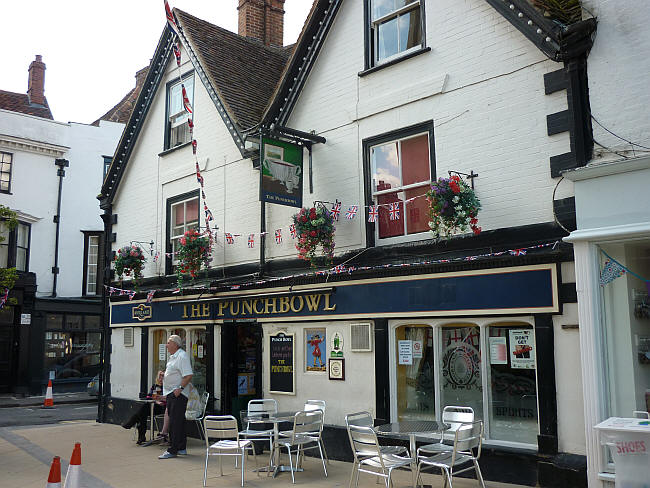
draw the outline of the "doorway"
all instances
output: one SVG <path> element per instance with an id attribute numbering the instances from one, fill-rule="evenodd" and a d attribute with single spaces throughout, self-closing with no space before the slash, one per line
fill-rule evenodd
<path id="1" fill-rule="evenodd" d="M 262 397 L 262 326 L 256 323 L 227 322 L 221 327 L 222 335 L 221 347 L 222 357 L 222 413 L 229 414 L 239 418 L 240 411 L 246 409 L 249 400 Z"/>

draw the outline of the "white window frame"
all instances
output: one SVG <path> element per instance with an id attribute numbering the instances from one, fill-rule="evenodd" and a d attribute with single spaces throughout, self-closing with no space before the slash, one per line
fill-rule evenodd
<path id="1" fill-rule="evenodd" d="M 535 330 L 535 325 L 534 317 L 528 316 L 516 316 L 518 317 L 469 318 L 420 319 L 416 317 L 406 320 L 389 321 L 389 372 L 390 410 L 391 422 L 397 422 L 397 361 L 395 352 L 397 347 L 395 335 L 397 327 L 406 326 L 420 326 L 425 325 L 434 329 L 433 338 L 434 360 L 434 396 L 436 419 L 441 422 L 442 411 L 441 398 L 441 379 L 442 327 L 463 324 L 479 327 L 480 332 L 481 378 L 483 393 L 482 403 L 483 407 L 482 415 L 484 426 L 484 445 L 537 450 L 538 445 L 490 438 L 490 414 L 489 410 L 491 391 L 490 385 L 491 373 L 489 362 L 485 360 L 488 356 L 487 352 L 489 348 L 487 337 L 489 327 L 496 326 L 506 323 L 520 323 L 522 327 L 529 327 Z M 536 364 L 535 372 L 537 407 L 537 426 L 539 435 L 539 408 L 538 365 Z M 453 440 L 453 436 L 448 434 L 444 437 Z"/>
<path id="2" fill-rule="evenodd" d="M 182 80 L 169 84 L 167 88 L 167 112 L 166 116 L 167 138 L 167 149 L 171 149 L 178 146 L 191 142 L 189 136 L 189 128 L 186 122 L 191 115 L 185 110 L 182 99 L 182 92 L 180 89 L 181 84 L 185 84 L 189 101 L 194 109 L 194 98 L 195 86 L 194 73 L 192 72 L 182 76 Z M 174 113 L 170 113 L 172 105 L 172 96 L 175 88 L 179 87 L 180 105 L 180 109 Z M 188 89 L 188 80 L 192 80 L 191 90 Z"/>
<path id="3" fill-rule="evenodd" d="M 3 175 L 8 174 L 7 189 L 3 189 L 0 185 L 0 193 L 6 193 L 11 194 L 11 186 L 13 174 L 14 161 L 13 160 L 13 154 L 5 151 L 0 151 L 0 173 Z M 9 171 L 4 171 L 2 170 L 5 164 L 7 164 L 9 168 Z"/>
<path id="4" fill-rule="evenodd" d="M 400 199 L 403 203 L 400 215 L 400 219 L 403 224 L 403 235 L 390 237 L 380 238 L 379 233 L 379 221 L 377 221 L 374 227 L 375 237 L 375 242 L 382 245 L 388 245 L 397 243 L 421 240 L 429 231 L 429 229 L 408 235 L 407 229 L 406 206 L 404 191 L 431 185 L 431 168 L 432 164 L 431 159 L 431 140 L 429 131 L 425 130 L 403 137 L 389 140 L 368 147 L 369 155 L 371 186 L 373 205 L 378 205 L 378 196 L 395 193 L 401 193 Z M 407 140 L 422 136 L 426 134 L 428 143 L 428 157 L 429 179 L 424 181 L 407 185 L 402 185 L 402 159 L 401 142 Z M 400 187 L 377 191 L 377 183 L 374 178 L 375 170 L 373 155 L 373 149 L 395 143 L 399 143 L 398 155 L 400 183 Z"/>
<path id="5" fill-rule="evenodd" d="M 174 251 L 173 241 L 181 238 L 187 230 L 194 228 L 198 231 L 200 228 L 200 200 L 199 196 L 195 196 L 170 204 L 170 210 L 171 214 L 170 217 L 169 240 L 173 254 Z M 179 205 L 183 205 L 184 213 L 183 232 L 177 235 L 173 234 L 175 225 L 173 221 L 174 217 L 174 208 Z M 192 225 L 188 225 L 187 216 L 187 202 L 192 201 L 197 199 L 197 220 Z M 175 265 L 179 262 L 174 253 L 172 256 L 172 265 Z"/>
<path id="6" fill-rule="evenodd" d="M 97 234 L 89 234 L 87 237 L 87 253 L 85 266 L 86 280 L 86 284 L 85 295 L 97 295 L 97 290 L 98 286 L 97 281 L 99 269 L 100 251 L 99 253 L 101 235 Z M 92 247 L 96 249 L 96 261 L 93 265 L 90 261 Z M 90 271 L 93 266 L 95 270 L 95 280 L 90 280 Z M 96 245 L 91 244 L 93 240 L 96 240 Z M 91 292 L 91 286 L 95 288 Z"/>
<path id="7" fill-rule="evenodd" d="M 420 50 L 424 47 L 424 37 L 425 37 L 423 17 L 424 13 L 421 0 L 416 0 L 385 15 L 376 19 L 372 19 L 372 0 L 369 0 L 368 6 L 369 12 L 368 16 L 370 24 L 372 37 L 371 41 L 372 45 L 371 47 L 373 54 L 373 66 L 378 66 L 402 57 L 412 52 Z M 400 42 L 399 29 L 397 38 L 398 44 L 398 52 L 390 56 L 380 59 L 379 56 L 379 26 L 414 10 L 420 10 L 420 30 L 421 40 L 420 44 L 403 50 L 399 50 L 399 40 Z"/>

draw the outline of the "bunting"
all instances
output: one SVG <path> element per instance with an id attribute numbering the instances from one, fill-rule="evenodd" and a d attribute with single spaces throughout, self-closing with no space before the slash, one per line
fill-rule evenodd
<path id="1" fill-rule="evenodd" d="M 346 217 L 349 221 L 350 220 L 354 219 L 357 213 L 358 209 L 358 205 L 354 205 L 350 206 L 346 213 Z"/>
<path id="2" fill-rule="evenodd" d="M 275 236 L 276 244 L 281 244 L 282 242 L 282 230 L 280 229 L 276 230 L 275 231 Z"/>
<path id="3" fill-rule="evenodd" d="M 370 206 L 369 207 L 369 213 L 368 222 L 371 223 L 375 223 L 378 217 L 378 209 L 376 205 L 372 205 Z"/>
<path id="4" fill-rule="evenodd" d="M 167 0 L 164 0 L 164 5 L 166 14 L 167 24 L 168 28 L 175 34 L 180 37 L 178 27 L 175 21 L 174 17 L 170 8 Z"/>
<path id="5" fill-rule="evenodd" d="M 614 260 L 607 259 L 604 264 L 603 268 L 600 275 L 600 285 L 604 286 L 608 284 L 618 278 L 624 275 L 626 271 L 621 264 Z"/>
<path id="6" fill-rule="evenodd" d="M 399 202 L 389 203 L 389 217 L 391 221 L 399 220 L 400 218 L 400 204 Z"/>

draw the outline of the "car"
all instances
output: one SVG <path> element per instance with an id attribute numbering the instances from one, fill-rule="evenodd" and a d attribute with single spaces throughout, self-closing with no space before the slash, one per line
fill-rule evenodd
<path id="1" fill-rule="evenodd" d="M 99 374 L 98 374 L 88 383 L 87 388 L 87 392 L 89 395 L 98 396 L 99 390 L 99 384 L 100 380 L 99 378 Z"/>

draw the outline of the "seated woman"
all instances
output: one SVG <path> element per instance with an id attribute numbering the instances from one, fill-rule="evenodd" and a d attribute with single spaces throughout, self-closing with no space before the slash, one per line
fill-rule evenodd
<path id="1" fill-rule="evenodd" d="M 164 412 L 164 423 L 163 428 L 160 433 L 162 437 L 166 437 L 168 430 L 168 417 L 165 404 L 166 400 L 162 393 L 162 383 L 164 375 L 164 371 L 159 371 L 157 376 L 156 383 L 151 388 L 147 397 L 156 399 L 156 403 L 154 407 L 154 415 L 159 414 Z M 129 429 L 137 424 L 138 436 L 137 444 L 140 445 L 146 441 L 147 421 L 150 411 L 150 407 L 147 403 L 143 403 L 138 409 L 127 421 L 122 424 L 125 429 Z"/>

